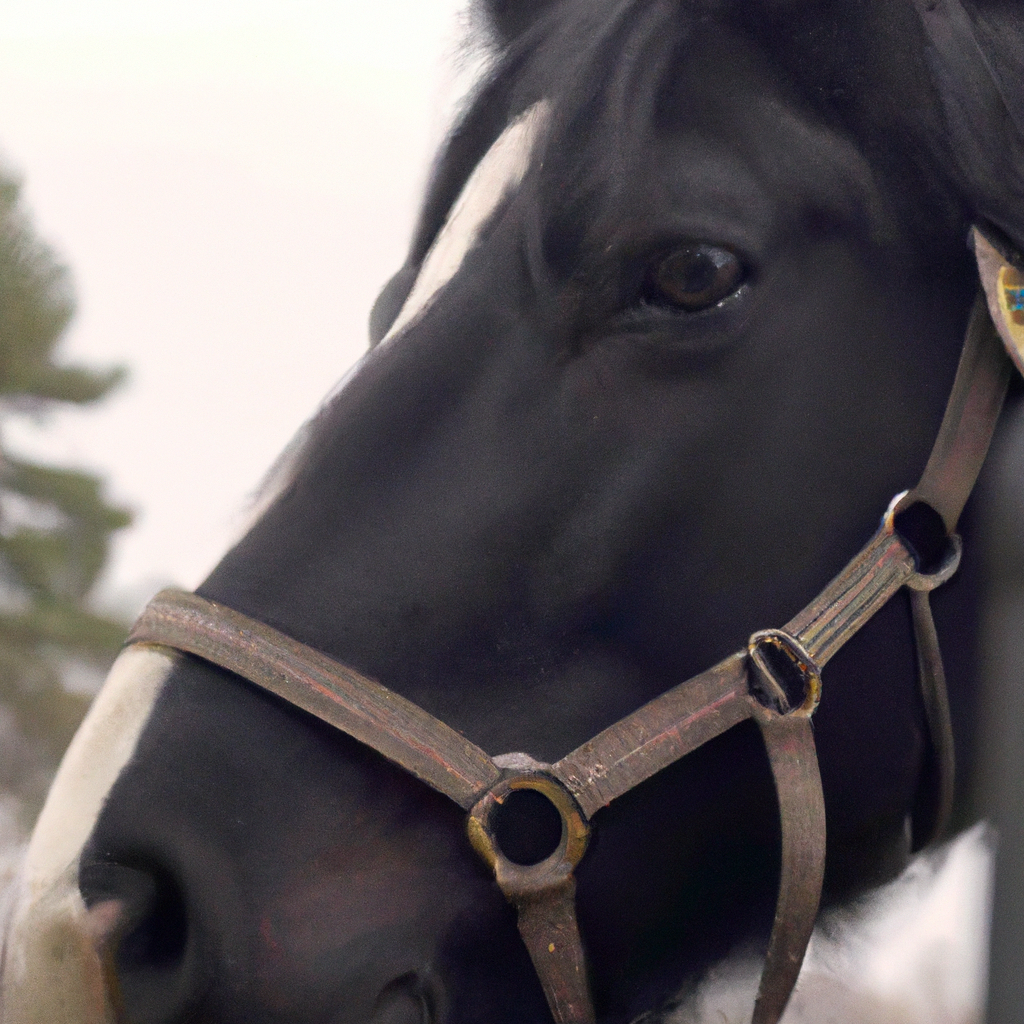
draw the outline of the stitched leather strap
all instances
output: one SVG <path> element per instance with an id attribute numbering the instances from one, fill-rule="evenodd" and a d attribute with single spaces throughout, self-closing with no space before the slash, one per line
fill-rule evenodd
<path id="1" fill-rule="evenodd" d="M 551 766 L 531 762 L 529 774 L 550 775 L 550 782 L 562 786 L 583 820 L 676 760 L 745 719 L 754 716 L 761 727 L 779 798 L 783 850 L 780 892 L 759 999 L 755 1024 L 774 1024 L 793 987 L 816 916 L 824 864 L 824 807 L 809 718 L 784 715 L 762 706 L 749 692 L 746 653 L 740 653 L 665 693 Z M 476 815 L 499 785 L 507 785 L 509 771 L 468 740 L 410 702 L 368 678 L 256 620 L 190 593 L 167 589 L 154 597 L 131 631 L 128 643 L 156 644 L 192 654 L 235 673 L 369 745 Z M 490 852 L 489 860 L 502 890 L 519 911 L 519 927 L 558 1024 L 594 1024 L 594 1012 L 585 971 L 585 958 L 575 919 L 572 867 L 583 849 L 562 869 L 520 869 Z"/>
<path id="2" fill-rule="evenodd" d="M 502 774 L 487 754 L 464 737 L 411 702 L 369 678 L 270 627 L 222 605 L 177 589 L 166 589 L 153 598 L 131 630 L 127 643 L 154 643 L 190 653 L 230 671 L 314 715 L 384 755 L 468 811 Z"/>

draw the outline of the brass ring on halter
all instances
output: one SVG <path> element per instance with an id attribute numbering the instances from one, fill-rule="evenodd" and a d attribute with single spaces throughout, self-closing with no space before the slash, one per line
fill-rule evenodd
<path id="1" fill-rule="evenodd" d="M 544 766 L 534 762 L 527 767 L 518 767 L 504 776 L 470 810 L 467 822 L 467 832 L 474 849 L 491 868 L 502 890 L 509 896 L 540 891 L 566 878 L 580 861 L 587 847 L 590 829 L 576 801 L 562 784 L 544 770 Z M 501 849 L 494 832 L 493 817 L 496 811 L 512 793 L 519 790 L 532 790 L 541 794 L 554 806 L 561 820 L 561 834 L 558 845 L 552 853 L 538 863 L 529 865 L 519 864 L 509 859 Z"/>

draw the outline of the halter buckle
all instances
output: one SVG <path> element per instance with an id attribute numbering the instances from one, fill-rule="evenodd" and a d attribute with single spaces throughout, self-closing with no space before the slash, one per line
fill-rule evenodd
<path id="1" fill-rule="evenodd" d="M 811 718 L 820 701 L 822 688 L 820 669 L 801 642 L 783 629 L 768 629 L 755 632 L 748 641 L 748 654 L 751 671 L 750 687 L 752 694 L 761 705 L 784 715 Z"/>

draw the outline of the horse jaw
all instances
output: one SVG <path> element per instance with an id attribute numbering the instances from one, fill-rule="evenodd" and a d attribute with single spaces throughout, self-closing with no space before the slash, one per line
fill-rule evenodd
<path id="1" fill-rule="evenodd" d="M 118 907 L 104 903 L 87 910 L 78 889 L 79 855 L 92 831 L 111 787 L 130 758 L 164 683 L 175 662 L 175 657 L 157 648 L 133 648 L 120 655 L 63 760 L 34 831 L 16 885 L 13 908 L 0 951 L 0 1016 L 6 1024 L 105 1024 L 114 1020 L 102 954 L 104 939 L 117 927 Z"/>

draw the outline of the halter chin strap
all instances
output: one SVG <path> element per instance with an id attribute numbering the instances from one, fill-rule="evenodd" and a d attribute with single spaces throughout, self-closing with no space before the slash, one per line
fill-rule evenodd
<path id="1" fill-rule="evenodd" d="M 666 692 L 550 765 L 520 753 L 492 757 L 424 710 L 372 680 L 254 619 L 189 593 L 168 589 L 155 596 L 135 625 L 127 642 L 159 645 L 190 653 L 239 675 L 370 746 L 467 810 L 468 838 L 518 912 L 519 927 L 557 1024 L 591 1024 L 595 1019 L 582 943 L 576 921 L 574 868 L 585 852 L 595 813 L 680 758 L 749 717 L 757 723 L 765 744 L 779 802 L 782 848 L 779 895 L 752 1024 L 777 1024 L 795 984 L 818 911 L 825 860 L 825 809 L 810 717 L 821 699 L 821 668 L 902 586 L 910 589 L 921 687 L 930 734 L 936 791 L 918 826 L 931 838 L 944 828 L 953 793 L 953 751 L 944 673 L 927 593 L 953 575 L 961 554 L 955 526 L 987 453 L 1012 370 L 982 297 L 972 314 L 953 389 L 927 467 L 916 488 L 894 498 L 876 534 L 824 590 L 782 628 L 755 632 L 744 650 Z M 516 790 L 540 791 L 555 807 L 563 821 L 559 847 L 539 864 L 521 865 L 507 857 L 498 843 L 493 820 L 502 803 Z M 922 510 L 940 518 L 947 553 L 934 571 L 921 572 L 911 546 L 899 533 L 904 514 Z M 984 238 L 976 234 L 979 264 L 990 307 L 1007 286 Z M 999 332 L 1011 346 L 1010 326 L 1002 324 Z"/>

